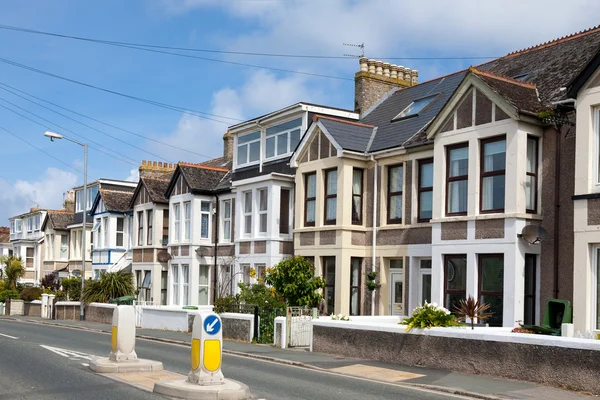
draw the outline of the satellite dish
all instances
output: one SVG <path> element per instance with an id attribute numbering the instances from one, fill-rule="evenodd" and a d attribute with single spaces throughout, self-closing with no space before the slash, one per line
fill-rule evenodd
<path id="1" fill-rule="evenodd" d="M 521 234 L 516 235 L 521 238 L 530 244 L 539 244 L 546 239 L 547 235 L 547 231 L 540 225 L 528 225 L 523 228 Z"/>
<path id="2" fill-rule="evenodd" d="M 157 253 L 157 260 L 160 262 L 167 262 L 172 259 L 172 257 L 167 251 L 163 250 Z"/>

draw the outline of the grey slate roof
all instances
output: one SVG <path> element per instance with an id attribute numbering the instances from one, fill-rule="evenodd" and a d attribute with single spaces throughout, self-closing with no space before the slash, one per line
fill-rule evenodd
<path id="1" fill-rule="evenodd" d="M 509 77 L 513 77 L 527 73 L 526 81 L 536 83 L 542 102 L 547 104 L 564 99 L 567 93 L 559 89 L 569 86 L 600 50 L 600 26 L 594 28 L 523 50 L 511 53 L 498 59 L 479 66 L 478 69 L 485 69 Z"/>
<path id="2" fill-rule="evenodd" d="M 181 174 L 189 186 L 191 193 L 213 194 L 230 188 L 230 172 L 231 162 L 226 162 L 224 167 L 215 167 L 205 163 L 199 164 L 183 163 L 179 163 L 165 193 L 166 196 L 169 196 L 174 184 Z"/>
<path id="3" fill-rule="evenodd" d="M 159 179 L 147 177 L 140 177 L 141 182 L 147 190 L 151 200 L 155 203 L 161 203 L 165 204 L 169 202 L 168 198 L 166 196 L 166 192 L 173 174 L 170 174 L 163 176 L 167 179 Z"/>
<path id="4" fill-rule="evenodd" d="M 491 89 L 519 111 L 537 116 L 539 112 L 546 108 L 539 99 L 537 90 L 535 85 L 528 83 L 515 80 L 488 72 L 483 72 L 473 68 L 471 70 Z"/>
<path id="5" fill-rule="evenodd" d="M 370 125 L 360 124 L 333 118 L 318 116 L 319 120 L 324 126 L 328 133 L 332 135 L 335 140 L 343 149 L 360 152 L 366 152 L 374 127 Z"/>
<path id="6" fill-rule="evenodd" d="M 396 91 L 377 107 L 361 119 L 361 123 L 377 126 L 377 131 L 369 151 L 373 152 L 401 146 L 419 132 L 439 113 L 466 75 L 467 71 L 461 71 L 456 73 Z M 436 98 L 416 116 L 401 120 L 392 122 L 395 117 L 415 100 L 438 94 Z"/>
<path id="7" fill-rule="evenodd" d="M 110 190 L 101 188 L 99 191 L 99 194 L 102 198 L 107 211 L 113 211 L 124 212 L 129 210 L 134 191 L 134 187 L 130 190 Z"/>
<path id="8" fill-rule="evenodd" d="M 74 224 L 74 212 L 66 210 L 48 210 L 46 217 L 42 224 L 42 230 L 45 230 L 49 222 L 51 227 L 51 228 L 57 230 L 66 230 L 68 225 Z"/>

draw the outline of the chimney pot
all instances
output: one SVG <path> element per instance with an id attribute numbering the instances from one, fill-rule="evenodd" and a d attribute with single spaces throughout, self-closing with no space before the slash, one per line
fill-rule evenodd
<path id="1" fill-rule="evenodd" d="M 383 62 L 381 61 L 376 61 L 375 64 L 376 70 L 376 74 L 379 75 L 383 75 Z"/>
<path id="2" fill-rule="evenodd" d="M 397 79 L 398 77 L 398 66 L 394 64 L 393 63 L 390 67 L 391 72 L 390 73 L 390 77 L 394 79 Z"/>
<path id="3" fill-rule="evenodd" d="M 145 166 L 146 164 L 146 160 L 142 160 L 142 165 Z"/>
<path id="4" fill-rule="evenodd" d="M 414 85 L 418 84 L 418 72 L 417 70 L 413 70 L 412 73 L 412 84 Z"/>
<path id="5" fill-rule="evenodd" d="M 365 57 L 361 57 L 359 60 L 360 67 L 360 71 L 363 72 L 368 72 L 368 59 Z"/>
<path id="6" fill-rule="evenodd" d="M 390 77 L 390 63 L 384 62 L 383 65 L 383 75 L 386 77 Z"/>
<path id="7" fill-rule="evenodd" d="M 411 82 L 411 70 L 409 68 L 405 68 L 404 73 L 404 80 Z"/>
<path id="8" fill-rule="evenodd" d="M 368 59 L 368 72 L 374 74 L 375 74 L 376 71 L 375 66 L 375 60 Z"/>

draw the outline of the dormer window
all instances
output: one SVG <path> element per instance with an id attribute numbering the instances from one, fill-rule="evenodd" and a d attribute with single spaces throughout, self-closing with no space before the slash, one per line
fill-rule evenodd
<path id="1" fill-rule="evenodd" d="M 435 95 L 426 97 L 414 101 L 397 115 L 392 121 L 396 121 L 416 116 L 432 102 L 437 96 L 437 94 Z"/>
<path id="2" fill-rule="evenodd" d="M 288 154 L 294 151 L 300 140 L 302 121 L 302 117 L 294 120 L 275 126 L 266 129 L 265 156 L 267 159 Z"/>
<path id="3" fill-rule="evenodd" d="M 529 77 L 529 73 L 521 73 L 511 78 L 515 80 L 527 82 Z"/>
<path id="4" fill-rule="evenodd" d="M 239 166 L 259 161 L 260 155 L 260 144 L 261 132 L 254 132 L 241 136 L 239 136 L 237 142 L 238 142 L 237 149 L 237 165 Z"/>

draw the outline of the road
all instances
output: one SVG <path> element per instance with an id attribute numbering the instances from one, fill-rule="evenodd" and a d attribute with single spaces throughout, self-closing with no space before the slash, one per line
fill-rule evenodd
<path id="1" fill-rule="evenodd" d="M 157 399 L 161 398 L 88 371 L 86 355 L 108 356 L 110 338 L 107 334 L 5 320 L 0 320 L 0 400 L 15 399 L 81 399 L 83 394 L 86 400 L 105 399 Z M 250 358 L 224 354 L 222 369 L 225 377 L 247 383 L 254 398 L 274 400 L 298 399 L 347 400 L 403 399 L 436 400 L 465 399 L 465 397 L 409 388 L 400 385 L 377 382 L 350 376 L 346 376 Z M 137 339 L 136 350 L 139 357 L 161 361 L 167 370 L 182 374 L 189 373 L 189 347 Z"/>

